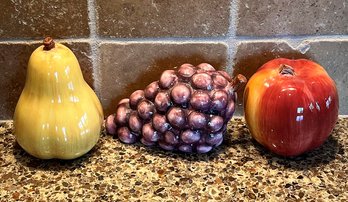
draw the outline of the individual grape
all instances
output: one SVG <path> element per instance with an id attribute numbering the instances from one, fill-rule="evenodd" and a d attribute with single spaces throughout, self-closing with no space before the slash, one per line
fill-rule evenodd
<path id="1" fill-rule="evenodd" d="M 223 134 L 222 132 L 218 132 L 216 133 L 212 133 L 208 134 L 205 138 L 205 142 L 208 144 L 214 146 L 212 145 L 216 145 L 220 143 L 221 144 L 220 142 L 223 140 Z"/>
<path id="2" fill-rule="evenodd" d="M 159 91 L 159 86 L 158 81 L 154 81 L 156 82 L 153 82 L 146 87 L 144 91 L 144 95 L 146 99 L 153 100 L 156 96 Z"/>
<path id="3" fill-rule="evenodd" d="M 189 64 L 183 64 L 183 66 L 182 64 L 178 70 L 178 74 L 185 80 L 183 81 L 188 81 L 191 76 L 196 73 L 196 69 L 193 65 Z"/>
<path id="4" fill-rule="evenodd" d="M 125 99 L 120 100 L 118 104 L 118 106 L 122 104 L 129 104 L 129 99 L 127 98 L 123 98 Z"/>
<path id="5" fill-rule="evenodd" d="M 154 129 L 151 124 L 152 123 L 146 123 L 148 124 L 144 124 L 142 130 L 142 134 L 145 139 L 146 140 L 150 142 L 157 142 L 160 138 L 160 136 L 158 132 L 154 130 Z"/>
<path id="6" fill-rule="evenodd" d="M 204 144 L 200 144 L 196 146 L 196 149 L 197 153 L 206 153 L 212 150 L 213 147 L 209 145 Z"/>
<path id="7" fill-rule="evenodd" d="M 167 131 L 164 135 L 164 141 L 169 144 L 174 145 L 178 144 L 179 142 L 179 137 L 172 132 L 171 131 Z"/>
<path id="8" fill-rule="evenodd" d="M 201 135 L 199 131 L 193 131 L 188 129 L 188 130 L 183 131 L 181 135 L 181 140 L 186 143 L 189 144 L 191 144 L 199 141 L 201 137 Z"/>
<path id="9" fill-rule="evenodd" d="M 106 120 L 105 125 L 106 130 L 109 134 L 114 135 L 116 134 L 116 126 L 114 121 L 115 117 L 115 115 L 113 114 L 111 115 L 109 115 Z"/>
<path id="10" fill-rule="evenodd" d="M 206 92 L 202 91 L 197 91 L 195 92 L 194 92 L 191 98 L 190 103 L 191 105 L 195 110 L 204 111 L 208 110 L 210 106 L 210 98 L 208 94 Z"/>
<path id="11" fill-rule="evenodd" d="M 231 82 L 232 80 L 232 79 L 229 74 L 225 71 L 220 71 L 222 70 L 218 71 L 218 73 L 224 77 L 226 79 L 227 79 L 228 82 Z"/>
<path id="12" fill-rule="evenodd" d="M 115 123 L 119 126 L 123 126 L 127 124 L 128 120 L 129 114 L 131 111 L 131 110 L 128 106 L 128 104 L 124 103 L 122 104 L 120 104 L 117 109 L 115 119 Z"/>
<path id="13" fill-rule="evenodd" d="M 188 118 L 188 122 L 191 129 L 202 129 L 206 126 L 207 122 L 207 118 L 206 118 L 205 114 L 199 112 L 193 111 L 189 114 Z"/>
<path id="14" fill-rule="evenodd" d="M 210 75 L 205 73 L 198 73 L 194 75 L 193 75 L 191 80 L 194 87 L 198 89 L 209 90 L 212 88 L 212 79 Z"/>
<path id="15" fill-rule="evenodd" d="M 135 110 L 136 109 L 139 102 L 143 99 L 144 99 L 144 91 L 142 90 L 137 90 L 135 91 L 130 95 L 129 102 L 131 108 Z"/>
<path id="16" fill-rule="evenodd" d="M 166 112 L 171 105 L 171 102 L 169 96 L 166 92 L 159 92 L 155 98 L 154 103 L 157 110 L 162 112 Z"/>
<path id="17" fill-rule="evenodd" d="M 216 147 L 220 146 L 223 142 L 223 138 L 222 137 L 218 143 L 213 146 Z"/>
<path id="18" fill-rule="evenodd" d="M 216 132 L 220 130 L 224 124 L 224 120 L 221 116 L 217 116 L 211 115 L 211 116 L 208 123 L 208 127 L 211 133 L 212 132 Z"/>
<path id="19" fill-rule="evenodd" d="M 175 147 L 174 146 L 167 143 L 163 141 L 159 141 L 158 145 L 163 149 L 169 151 L 175 150 L 174 149 Z"/>
<path id="20" fill-rule="evenodd" d="M 183 105 L 187 103 L 189 101 L 191 93 L 190 89 L 184 84 L 178 84 L 174 86 L 171 92 L 171 97 L 173 101 L 177 104 L 179 104 Z"/>
<path id="21" fill-rule="evenodd" d="M 140 102 L 137 107 L 137 111 L 139 116 L 140 117 L 144 120 L 147 120 L 151 118 L 155 111 L 155 106 L 152 104 L 153 103 L 147 100 L 144 100 Z"/>
<path id="22" fill-rule="evenodd" d="M 228 96 L 226 92 L 222 90 L 219 90 L 215 91 L 212 97 L 211 108 L 212 111 L 215 111 L 220 112 L 226 108 L 228 101 Z"/>
<path id="23" fill-rule="evenodd" d="M 165 115 L 157 114 L 157 113 L 153 116 L 152 123 L 152 124 L 155 130 L 161 133 L 163 133 L 167 131 L 169 129 L 170 125 L 167 121 Z"/>
<path id="24" fill-rule="evenodd" d="M 193 151 L 193 149 L 191 145 L 185 144 L 183 144 L 178 147 L 179 151 L 181 151 L 187 153 L 192 153 Z"/>
<path id="25" fill-rule="evenodd" d="M 126 127 L 122 127 L 117 130 L 118 138 L 123 142 L 129 144 L 135 143 L 137 139 L 137 136 L 135 134 L 131 133 L 129 129 Z"/>
<path id="26" fill-rule="evenodd" d="M 228 104 L 226 108 L 225 116 L 225 120 L 230 120 L 232 117 L 234 113 L 235 109 L 235 102 L 231 100 Z"/>
<path id="27" fill-rule="evenodd" d="M 170 124 L 175 127 L 180 128 L 184 127 L 186 123 L 186 116 L 184 110 L 178 107 L 172 107 L 167 114 L 167 119 Z"/>
<path id="28" fill-rule="evenodd" d="M 200 69 L 198 71 L 202 72 L 201 71 L 207 72 L 205 71 L 215 71 L 215 68 L 211 65 L 207 63 L 202 63 L 200 64 L 196 67 Z"/>
<path id="29" fill-rule="evenodd" d="M 162 74 L 160 78 L 159 83 L 160 87 L 164 89 L 167 89 L 173 86 L 178 80 L 178 79 L 177 75 L 176 75 L 174 70 L 165 70 Z"/>
<path id="30" fill-rule="evenodd" d="M 148 142 L 145 138 L 141 138 L 140 140 L 142 144 L 146 145 L 147 146 L 153 146 L 157 143 L 149 141 Z"/>
<path id="31" fill-rule="evenodd" d="M 227 86 L 228 82 L 223 76 L 217 73 L 212 75 L 213 85 L 215 89 L 219 89 L 223 88 Z"/>
<path id="32" fill-rule="evenodd" d="M 133 132 L 140 133 L 142 128 L 142 121 L 139 117 L 136 111 L 134 111 L 130 114 L 129 121 L 129 127 Z"/>

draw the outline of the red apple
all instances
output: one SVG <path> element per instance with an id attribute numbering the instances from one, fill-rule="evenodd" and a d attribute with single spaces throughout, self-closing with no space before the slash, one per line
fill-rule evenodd
<path id="1" fill-rule="evenodd" d="M 294 60 L 279 58 L 268 62 L 258 69 L 256 73 L 251 77 L 244 91 L 244 105 L 246 122 L 251 133 L 254 139 L 271 151 L 282 156 L 296 156 L 318 147 L 323 144 L 330 134 L 333 129 L 338 118 L 338 108 L 339 104 L 337 90 L 334 82 L 329 76 L 323 67 L 316 63 L 305 59 Z"/>

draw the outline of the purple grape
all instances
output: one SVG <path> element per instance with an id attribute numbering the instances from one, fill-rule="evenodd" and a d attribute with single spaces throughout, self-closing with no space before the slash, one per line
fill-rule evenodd
<path id="1" fill-rule="evenodd" d="M 174 146 L 167 143 L 163 141 L 159 141 L 159 143 L 158 143 L 161 148 L 165 150 L 170 151 L 174 150 Z"/>
<path id="2" fill-rule="evenodd" d="M 178 74 L 186 81 L 188 81 L 191 76 L 196 73 L 196 69 L 193 65 L 189 64 L 183 64 L 183 66 L 182 64 L 178 70 Z"/>
<path id="3" fill-rule="evenodd" d="M 212 80 L 211 76 L 205 73 L 198 73 L 192 76 L 192 82 L 193 86 L 197 88 L 197 89 L 210 90 L 212 87 Z"/>
<path id="4" fill-rule="evenodd" d="M 212 77 L 213 81 L 213 85 L 215 89 L 219 89 L 223 88 L 227 86 L 228 82 L 223 76 L 217 73 L 215 75 L 214 73 Z"/>
<path id="5" fill-rule="evenodd" d="M 188 129 L 183 132 L 182 132 L 181 136 L 181 140 L 186 143 L 189 144 L 191 144 L 199 141 L 201 137 L 200 132 L 198 131 L 193 131 Z"/>
<path id="6" fill-rule="evenodd" d="M 174 70 L 165 70 L 162 74 L 160 78 L 159 83 L 160 87 L 164 89 L 167 89 L 173 86 L 178 80 L 178 79 L 177 75 L 176 75 Z"/>
<path id="7" fill-rule="evenodd" d="M 162 133 L 166 132 L 169 128 L 170 126 L 166 119 L 165 115 L 161 115 L 156 113 L 153 117 L 152 122 L 152 124 L 155 130 L 161 133 Z"/>
<path id="8" fill-rule="evenodd" d="M 116 126 L 114 121 L 115 117 L 115 115 L 113 114 L 111 115 L 109 115 L 106 120 L 105 125 L 106 130 L 109 134 L 114 135 L 116 134 Z"/>
<path id="9" fill-rule="evenodd" d="M 135 134 L 131 133 L 129 129 L 126 127 L 122 127 L 117 130 L 118 138 L 123 142 L 129 144 L 135 143 L 137 139 L 137 136 Z"/>
<path id="10" fill-rule="evenodd" d="M 183 144 L 184 145 L 180 145 L 178 149 L 183 152 L 188 153 L 192 153 L 193 150 L 191 145 Z"/>
<path id="11" fill-rule="evenodd" d="M 178 107 L 172 107 L 167 114 L 167 119 L 170 124 L 175 127 L 180 128 L 184 127 L 186 122 L 186 116 L 184 110 Z"/>
<path id="12" fill-rule="evenodd" d="M 197 145 L 196 148 L 197 153 L 206 153 L 212 150 L 212 146 L 204 144 L 199 144 L 201 145 Z"/>
<path id="13" fill-rule="evenodd" d="M 188 122 L 191 129 L 201 129 L 205 127 L 207 123 L 207 120 L 205 114 L 198 112 L 194 111 L 190 113 L 188 117 Z"/>
<path id="14" fill-rule="evenodd" d="M 134 111 L 130 114 L 129 121 L 129 127 L 133 132 L 140 133 L 142 128 L 142 121 L 139 117 L 137 113 Z"/>
<path id="15" fill-rule="evenodd" d="M 221 116 L 217 116 L 211 115 L 211 116 L 208 123 L 208 127 L 211 133 L 212 132 L 216 132 L 220 130 L 224 124 L 224 120 Z"/>
<path id="16" fill-rule="evenodd" d="M 154 130 L 154 129 L 151 124 L 152 123 L 147 123 L 146 125 L 145 123 L 142 129 L 142 134 L 145 139 L 146 140 L 150 142 L 157 142 L 160 138 L 160 136 L 158 132 Z"/>
<path id="17" fill-rule="evenodd" d="M 235 103 L 232 99 L 228 104 L 226 108 L 225 116 L 225 120 L 229 121 L 232 117 L 234 113 L 235 109 Z"/>
<path id="18" fill-rule="evenodd" d="M 197 91 L 195 92 L 194 92 L 190 101 L 191 106 L 195 109 L 197 110 L 204 111 L 208 110 L 210 106 L 210 98 L 208 94 L 206 92 L 202 91 Z"/>
<path id="19" fill-rule="evenodd" d="M 158 81 L 154 81 L 156 82 L 153 82 L 146 87 L 144 91 L 144 95 L 146 99 L 153 100 L 156 96 L 159 90 L 159 88 Z"/>
<path id="20" fill-rule="evenodd" d="M 140 117 L 144 120 L 146 120 L 150 119 L 155 112 L 155 108 L 153 104 L 149 101 L 148 100 L 144 100 L 140 102 L 137 107 L 137 111 L 139 116 Z"/>
<path id="21" fill-rule="evenodd" d="M 178 144 L 179 142 L 179 137 L 172 132 L 171 131 L 167 131 L 164 135 L 164 141 L 169 144 L 174 145 Z"/>
<path id="22" fill-rule="evenodd" d="M 127 124 L 130 112 L 131 112 L 131 110 L 128 106 L 128 104 L 124 103 L 122 104 L 120 104 L 117 109 L 115 119 L 115 123 L 119 126 L 123 126 Z"/>
<path id="23" fill-rule="evenodd" d="M 118 106 L 122 104 L 129 104 L 129 99 L 127 98 L 123 98 L 125 99 L 120 100 L 118 104 Z"/>
<path id="24" fill-rule="evenodd" d="M 169 106 L 170 108 L 171 104 L 171 103 L 169 95 L 165 92 L 159 92 L 155 98 L 154 103 L 157 110 L 162 112 L 166 112 Z"/>
<path id="25" fill-rule="evenodd" d="M 178 84 L 174 86 L 171 92 L 171 96 L 173 101 L 178 104 L 185 104 L 189 101 L 191 93 L 191 90 L 184 84 Z"/>
<path id="26" fill-rule="evenodd" d="M 218 71 L 218 73 L 224 77 L 226 79 L 227 79 L 228 82 L 231 82 L 232 80 L 232 79 L 229 74 L 225 71 L 220 71 L 222 70 Z"/>
<path id="27" fill-rule="evenodd" d="M 210 71 L 215 71 L 215 68 L 211 65 L 207 63 L 202 63 L 200 64 L 196 67 L 200 69 L 197 71 L 205 71 L 203 72 Z"/>
<path id="28" fill-rule="evenodd" d="M 157 143 L 149 141 L 148 142 L 145 138 L 141 138 L 140 140 L 142 144 L 146 145 L 147 146 L 153 146 Z"/>
<path id="29" fill-rule="evenodd" d="M 136 109 L 139 102 L 143 99 L 144 99 L 144 91 L 142 90 L 137 90 L 135 91 L 130 95 L 129 102 L 131 108 L 135 110 Z"/>
<path id="30" fill-rule="evenodd" d="M 217 147 L 221 145 L 223 141 L 223 138 L 221 138 L 219 142 L 214 145 L 214 147 Z"/>
<path id="31" fill-rule="evenodd" d="M 226 108 L 228 101 L 228 96 L 226 92 L 222 90 L 218 90 L 216 91 L 215 91 L 212 97 L 211 108 L 211 110 L 220 112 Z"/>
<path id="32" fill-rule="evenodd" d="M 218 132 L 216 133 L 211 133 L 207 135 L 205 139 L 206 143 L 213 146 L 216 145 L 220 143 L 220 145 L 223 139 L 223 134 L 222 132 Z"/>

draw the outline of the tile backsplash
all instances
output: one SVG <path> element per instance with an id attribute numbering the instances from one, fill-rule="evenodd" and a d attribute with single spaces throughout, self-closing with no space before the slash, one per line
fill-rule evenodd
<path id="1" fill-rule="evenodd" d="M 27 63 L 32 51 L 40 45 L 42 39 L 48 35 L 65 44 L 75 53 L 80 63 L 85 80 L 95 90 L 101 101 L 106 115 L 113 113 L 117 102 L 122 98 L 127 96 L 134 90 L 143 88 L 152 81 L 157 79 L 162 71 L 186 63 L 198 64 L 206 61 L 219 69 L 223 69 L 232 74 L 242 73 L 249 78 L 260 66 L 269 60 L 280 57 L 294 58 L 307 58 L 315 61 L 324 66 L 337 85 L 340 98 L 340 115 L 348 115 L 348 4 L 346 0 L 307 0 L 289 1 L 215 0 L 179 0 L 175 1 L 163 0 L 146 0 L 142 1 L 130 0 L 113 0 L 39 1 L 1 0 L 2 10 L 0 17 L 0 119 L 12 119 L 14 110 L 25 81 Z M 241 115 L 243 110 L 240 104 L 237 114 Z M 239 93 L 239 104 L 242 99 L 242 89 Z"/>

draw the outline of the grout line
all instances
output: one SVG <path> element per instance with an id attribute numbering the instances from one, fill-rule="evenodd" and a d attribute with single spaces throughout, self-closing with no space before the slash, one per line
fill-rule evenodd
<path id="1" fill-rule="evenodd" d="M 88 0 L 88 14 L 89 20 L 90 36 L 89 40 L 91 48 L 91 57 L 93 69 L 93 73 L 92 73 L 94 81 L 93 85 L 95 91 L 99 98 L 100 97 L 101 89 L 101 81 L 100 58 L 99 45 L 100 41 L 97 34 L 97 15 L 95 7 L 95 0 Z"/>
<path id="2" fill-rule="evenodd" d="M 21 39 L 7 40 L 3 40 L 5 41 L 0 40 L 0 44 L 33 44 L 42 43 L 43 39 L 43 38 L 41 39 L 35 39 L 29 40 Z M 54 41 L 62 43 L 67 42 L 65 43 L 80 42 L 85 42 L 85 43 L 90 41 L 90 39 L 88 38 L 76 38 L 62 39 L 58 39 L 54 38 Z"/>
<path id="3" fill-rule="evenodd" d="M 228 37 L 227 42 L 226 42 L 228 46 L 227 59 L 228 67 L 227 65 L 226 71 L 230 74 L 232 74 L 234 64 L 233 60 L 236 52 L 237 46 L 236 33 L 237 29 L 238 9 L 238 0 L 232 0 L 230 4 L 230 11 L 229 22 Z"/>
<path id="4" fill-rule="evenodd" d="M 238 41 L 245 42 L 252 41 L 278 41 L 276 40 L 301 41 L 305 40 L 312 41 L 333 41 L 348 40 L 348 35 L 323 35 L 319 36 L 313 35 L 289 36 L 264 36 L 257 37 L 243 36 L 235 36 L 211 37 L 199 37 L 195 38 L 191 37 L 172 37 L 150 38 L 152 37 L 144 38 L 115 38 L 99 37 L 96 33 L 96 26 L 95 22 L 89 24 L 91 30 L 90 37 L 86 38 L 82 37 L 80 38 L 56 39 L 56 41 L 69 42 L 84 42 L 92 40 L 96 40 L 99 42 L 171 42 L 175 43 L 186 42 L 215 42 Z M 1 44 L 7 43 L 11 44 L 22 43 L 35 43 L 40 42 L 43 40 L 33 39 L 0 39 Z M 93 14 L 89 14 L 90 16 Z M 95 13 L 95 11 L 92 12 Z"/>

